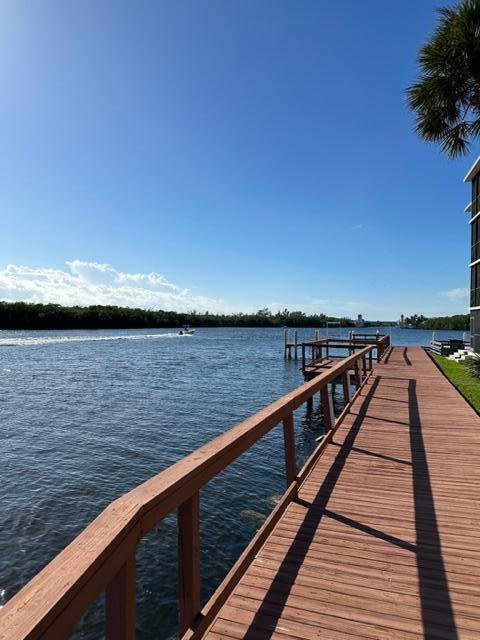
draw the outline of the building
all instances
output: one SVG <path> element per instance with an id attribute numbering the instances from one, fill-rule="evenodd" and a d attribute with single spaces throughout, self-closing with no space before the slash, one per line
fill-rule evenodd
<path id="1" fill-rule="evenodd" d="M 471 346 L 475 352 L 480 353 L 480 155 L 465 177 L 463 182 L 471 182 L 472 188 L 471 202 L 465 207 L 465 212 L 470 213 L 471 237 L 470 278 L 470 322 Z"/>
<path id="2" fill-rule="evenodd" d="M 362 314 L 358 314 L 357 319 L 355 322 L 355 326 L 358 327 L 364 327 L 365 324 Z"/>
<path id="3" fill-rule="evenodd" d="M 405 328 L 406 326 L 406 324 L 404 314 L 401 314 L 400 320 L 397 323 L 398 327 L 401 328 Z"/>

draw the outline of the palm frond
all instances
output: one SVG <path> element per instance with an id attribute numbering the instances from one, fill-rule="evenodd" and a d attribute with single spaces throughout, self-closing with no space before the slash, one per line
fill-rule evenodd
<path id="1" fill-rule="evenodd" d="M 418 80 L 407 88 L 407 102 L 410 108 L 415 114 L 415 129 L 420 136 L 427 141 L 439 143 L 442 150 L 452 158 L 467 153 L 471 139 L 478 137 L 480 130 L 480 0 L 466 0 L 453 7 L 443 7 L 438 10 L 439 19 L 431 38 L 420 49 L 418 60 L 420 71 Z"/>

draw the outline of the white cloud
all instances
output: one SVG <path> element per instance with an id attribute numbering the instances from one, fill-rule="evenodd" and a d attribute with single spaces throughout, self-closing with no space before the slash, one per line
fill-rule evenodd
<path id="1" fill-rule="evenodd" d="M 0 300 L 13 301 L 24 301 L 70 305 L 110 304 L 123 306 L 180 311 L 192 310 L 218 312 L 255 311 L 259 308 L 267 306 L 274 312 L 287 308 L 291 310 L 301 310 L 308 314 L 321 313 L 337 316 L 357 317 L 358 312 L 369 319 L 396 319 L 402 311 L 405 315 L 420 313 L 431 316 L 465 313 L 469 294 L 469 288 L 456 288 L 438 293 L 434 296 L 425 296 L 424 304 L 384 304 L 380 307 L 365 300 L 335 299 L 314 295 L 295 300 L 255 303 L 237 300 L 233 303 L 198 295 L 173 283 L 160 273 L 122 272 L 110 264 L 72 260 L 60 269 L 24 266 L 13 264 L 0 268 Z"/>
<path id="2" fill-rule="evenodd" d="M 440 296 L 447 298 L 450 300 L 461 300 L 469 298 L 470 290 L 467 288 L 455 288 L 450 290 L 442 292 L 438 292 Z"/>
<path id="3" fill-rule="evenodd" d="M 178 287 L 170 282 L 162 275 L 156 272 L 146 273 L 125 273 L 117 271 L 115 268 L 108 264 L 91 262 L 86 262 L 78 260 L 66 262 L 72 273 L 77 275 L 84 280 L 91 283 L 96 282 L 101 284 L 130 285 L 130 284 L 154 289 L 160 287 L 165 287 L 174 291 L 181 291 Z"/>
<path id="4" fill-rule="evenodd" d="M 74 260 L 66 263 L 66 269 L 36 268 L 11 264 L 0 270 L 0 299 L 8 301 L 22 301 L 71 305 L 109 304 L 114 305 L 179 311 L 198 310 L 218 311 L 224 308 L 222 301 L 192 294 L 190 290 L 181 288 L 170 282 L 161 274 L 153 272 L 149 273 L 127 273 L 119 271 L 109 264 Z"/>

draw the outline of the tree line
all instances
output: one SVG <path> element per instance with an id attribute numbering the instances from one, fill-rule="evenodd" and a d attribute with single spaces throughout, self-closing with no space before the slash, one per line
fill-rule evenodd
<path id="1" fill-rule="evenodd" d="M 286 309 L 274 313 L 267 307 L 251 313 L 217 314 L 193 311 L 185 313 L 161 310 L 149 310 L 109 305 L 75 306 L 19 302 L 0 302 L 0 329 L 28 330 L 41 329 L 117 329 L 140 328 L 177 328 L 187 324 L 193 327 L 302 327 L 321 328 L 326 326 L 327 321 L 340 323 L 341 327 L 355 327 L 354 321 L 346 317 L 333 317 L 322 313 L 308 315 L 301 311 L 290 311 Z M 413 328 L 463 330 L 469 330 L 469 314 L 430 318 L 416 314 L 405 319 L 407 326 Z M 378 326 L 392 323 L 386 322 L 365 322 L 365 326 Z"/>
<path id="2" fill-rule="evenodd" d="M 267 308 L 261 309 L 254 313 L 216 314 L 193 311 L 186 313 L 161 310 L 153 310 L 105 305 L 81 306 L 64 306 L 56 304 L 48 304 L 17 302 L 0 302 L 0 329 L 116 329 L 139 328 L 177 328 L 187 324 L 193 327 L 280 327 L 284 326 L 305 327 L 325 327 L 327 321 L 339 321 L 342 327 L 355 326 L 350 318 L 337 318 L 321 314 L 308 315 L 301 311 L 291 311 L 287 309 L 274 313 Z"/>
<path id="3" fill-rule="evenodd" d="M 449 330 L 455 330 L 468 331 L 470 324 L 470 318 L 469 314 L 461 314 L 443 317 L 436 317 L 428 318 L 422 315 L 415 315 L 405 318 L 405 322 L 408 327 L 415 328 L 438 330 L 442 329 Z"/>

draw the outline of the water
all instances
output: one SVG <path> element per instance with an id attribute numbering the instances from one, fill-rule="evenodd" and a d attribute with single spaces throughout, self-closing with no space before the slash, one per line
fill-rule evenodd
<path id="1" fill-rule="evenodd" d="M 0 606 L 64 547 L 112 500 L 119 496 L 301 383 L 300 362 L 283 360 L 283 331 L 279 329 L 223 329 L 197 329 L 195 336 L 178 336 L 174 330 L 0 332 L 0 389 L 3 461 L 0 491 Z M 202 597 L 206 600 L 227 572 L 273 506 L 273 497 L 284 491 L 283 436 L 279 426 L 205 487 L 201 495 Z M 142 640 L 168 637 L 176 631 L 176 519 L 171 515 L 142 541 L 138 549 L 138 637 Z M 295 415 L 298 465 L 306 459 L 323 429 L 317 412 L 310 415 L 302 408 Z M 81 622 L 75 636 L 89 640 L 103 636 L 102 601 Z M 431 331 L 392 329 L 393 344 L 429 344 Z M 313 329 L 298 330 L 299 341 L 313 338 Z M 438 332 L 437 338 L 461 337 L 461 332 Z M 346 335 L 348 330 L 330 329 L 330 336 Z"/>

